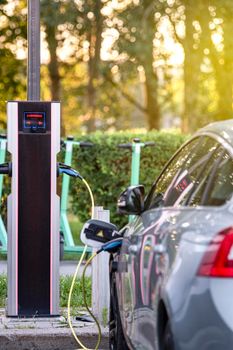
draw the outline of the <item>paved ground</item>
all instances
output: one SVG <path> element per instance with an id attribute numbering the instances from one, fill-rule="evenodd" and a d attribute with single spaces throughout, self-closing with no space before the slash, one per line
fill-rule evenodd
<path id="1" fill-rule="evenodd" d="M 67 261 L 61 261 L 60 266 L 60 275 L 73 275 L 75 271 L 77 264 L 77 262 L 75 261 L 69 261 L 65 260 Z M 0 275 L 3 274 L 7 274 L 7 262 L 5 261 L 0 261 Z M 86 272 L 86 276 L 90 276 L 91 274 L 91 267 L 88 267 Z M 83 266 L 85 265 L 81 265 L 80 271 L 79 275 L 81 275 L 83 270 Z"/>
<path id="2" fill-rule="evenodd" d="M 74 350 L 80 348 L 75 341 L 67 324 L 66 317 L 52 318 L 16 319 L 14 318 L 9 319 L 5 317 L 3 308 L 0 312 L 0 350 Z M 80 338 L 80 339 L 88 349 L 95 349 L 97 338 L 97 327 L 92 323 L 78 322 L 73 319 L 73 325 L 76 333 Z M 108 332 L 107 328 L 102 328 L 102 341 L 99 349 L 108 349 Z"/>

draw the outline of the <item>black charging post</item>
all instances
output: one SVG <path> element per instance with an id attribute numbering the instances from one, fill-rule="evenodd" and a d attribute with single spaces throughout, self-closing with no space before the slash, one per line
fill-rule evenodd
<path id="1" fill-rule="evenodd" d="M 8 291 L 7 312 L 8 316 L 24 317 L 47 316 L 55 316 L 59 314 L 59 200 L 57 194 L 57 154 L 60 150 L 60 102 L 40 102 L 40 0 L 28 0 L 28 101 L 10 101 L 7 106 L 8 124 L 8 150 L 11 154 L 12 160 L 12 168 L 11 193 L 8 198 Z"/>

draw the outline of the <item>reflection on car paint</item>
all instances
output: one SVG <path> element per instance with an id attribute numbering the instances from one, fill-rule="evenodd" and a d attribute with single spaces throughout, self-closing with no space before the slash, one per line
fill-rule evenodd
<path id="1" fill-rule="evenodd" d="M 136 257 L 132 256 L 132 260 L 131 265 L 132 263 L 132 269 L 131 273 L 132 277 L 132 282 L 133 286 L 132 289 L 133 305 L 137 304 L 136 303 L 137 298 L 136 297 L 136 283 L 135 268 L 135 258 Z"/>
<path id="2" fill-rule="evenodd" d="M 140 254 L 140 287 L 142 295 L 142 301 L 144 305 L 149 305 L 149 295 L 150 291 L 151 275 L 151 270 L 153 262 L 154 257 L 154 253 L 153 248 L 156 242 L 156 237 L 153 235 L 148 235 L 144 237 Z M 146 261 L 147 259 L 148 257 L 148 261 Z M 146 279 L 145 277 L 146 274 Z"/>

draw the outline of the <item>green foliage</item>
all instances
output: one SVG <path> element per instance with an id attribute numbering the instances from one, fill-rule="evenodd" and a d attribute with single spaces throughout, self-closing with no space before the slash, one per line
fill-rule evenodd
<path id="1" fill-rule="evenodd" d="M 130 183 L 131 154 L 129 150 L 118 149 L 118 144 L 130 142 L 133 138 L 138 137 L 143 141 L 156 141 L 156 147 L 150 147 L 142 149 L 141 160 L 141 170 L 140 183 L 144 184 L 147 192 L 153 182 L 159 174 L 162 168 L 172 155 L 185 140 L 186 136 L 176 133 L 154 132 L 138 134 L 131 132 L 120 132 L 112 134 L 94 133 L 86 137 L 82 136 L 77 139 L 82 140 L 89 140 L 95 144 L 94 148 L 82 149 L 76 149 L 73 159 L 73 166 L 80 171 L 81 175 L 87 180 L 93 191 L 95 199 L 95 205 L 110 209 L 112 222 L 120 226 L 126 222 L 127 218 L 117 215 L 116 210 L 116 203 L 119 195 Z M 76 213 L 82 222 L 90 218 L 90 199 L 87 191 L 83 184 L 74 180 L 71 187 L 72 197 L 72 210 Z"/>
<path id="2" fill-rule="evenodd" d="M 103 326 L 106 327 L 107 327 L 108 323 L 108 310 L 105 306 L 102 310 L 102 318 Z"/>
<path id="3" fill-rule="evenodd" d="M 233 41 L 232 37 L 233 23 L 232 19 L 233 9 L 232 0 L 211 1 L 195 0 L 162 0 L 158 1 L 148 0 L 133 1 L 87 0 L 41 0 L 41 27 L 44 44 L 42 48 L 42 69 L 41 92 L 42 100 L 63 100 L 63 109 L 62 132 L 68 134 L 74 129 L 91 130 L 112 130 L 146 126 L 152 130 L 164 125 L 181 125 L 183 131 L 193 131 L 211 121 L 233 117 L 232 100 L 233 74 L 231 74 L 233 67 Z M 0 127 L 6 127 L 5 100 L 19 100 L 26 98 L 26 58 L 27 0 L 0 0 L 0 9 Z M 47 63 L 48 52 L 51 59 Z M 90 127 L 92 118 L 95 122 Z"/>
<path id="4" fill-rule="evenodd" d="M 0 278 L 0 307 L 5 307 L 5 304 L 7 292 L 7 276 L 5 275 L 1 275 Z"/>
<path id="5" fill-rule="evenodd" d="M 73 276 L 61 276 L 60 281 L 60 307 L 67 307 L 68 297 L 72 282 Z M 71 306 L 74 307 L 84 307 L 83 297 L 82 290 L 82 284 L 81 279 L 77 279 L 75 283 L 75 285 L 71 302 Z M 91 278 L 88 277 L 85 279 L 86 295 L 88 305 L 91 305 Z"/>
<path id="6" fill-rule="evenodd" d="M 5 116 L 6 112 L 6 100 L 25 98 L 26 84 L 25 75 L 26 77 L 26 66 L 25 61 L 16 58 L 16 46 L 25 47 L 26 30 L 27 26 L 26 18 L 26 14 L 22 12 L 26 2 L 23 0 L 18 1 L 13 5 L 11 0 L 0 1 L 0 38 L 1 36 L 0 45 L 0 121 L 0 127 L 6 127 L 6 120 Z M 13 11 L 9 11 L 11 7 Z"/>

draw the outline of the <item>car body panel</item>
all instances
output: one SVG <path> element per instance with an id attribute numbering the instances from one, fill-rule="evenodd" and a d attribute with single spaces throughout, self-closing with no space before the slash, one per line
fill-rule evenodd
<path id="1" fill-rule="evenodd" d="M 188 299 L 184 298 L 183 307 L 173 317 L 172 327 L 175 338 L 176 350 L 192 350 L 196 349 L 207 350 L 232 350 L 233 338 L 232 333 L 225 324 L 218 313 L 213 302 L 209 289 L 209 279 L 200 277 L 195 279 L 195 283 L 192 284 L 190 292 L 188 294 Z"/>

